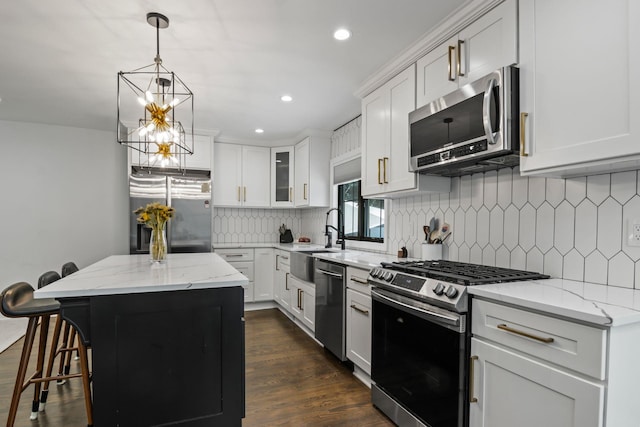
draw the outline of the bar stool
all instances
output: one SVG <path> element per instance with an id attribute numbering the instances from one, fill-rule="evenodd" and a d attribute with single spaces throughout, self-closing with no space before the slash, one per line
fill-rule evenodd
<path id="1" fill-rule="evenodd" d="M 13 427 L 15 420 L 19 402 L 22 393 L 30 384 L 34 384 L 34 396 L 32 406 L 31 419 L 37 419 L 38 413 L 40 388 L 42 382 L 47 382 L 57 378 L 43 377 L 43 368 L 46 349 L 48 329 L 51 315 L 59 314 L 60 304 L 54 299 L 33 299 L 34 288 L 26 282 L 18 282 L 4 289 L 0 295 L 0 313 L 7 317 L 14 318 L 28 318 L 28 323 L 18 370 L 7 421 L 7 427 Z M 91 427 L 93 423 L 91 395 L 86 347 L 79 341 L 79 349 L 82 373 L 63 376 L 67 378 L 82 376 L 83 384 L 88 423 Z M 40 329 L 39 345 L 35 372 L 25 381 L 30 357 L 39 321 L 41 322 Z"/>
<path id="2" fill-rule="evenodd" d="M 62 385 L 67 382 L 63 375 L 69 377 L 71 353 L 75 351 L 79 352 L 79 348 L 69 344 L 70 327 L 69 323 L 65 321 L 58 315 L 56 319 L 49 357 L 46 370 L 45 377 L 51 377 L 54 362 L 56 357 L 60 356 L 60 360 L 57 380 L 57 385 Z M 54 271 L 49 271 L 40 276 L 38 282 L 38 289 L 42 288 L 60 279 L 60 275 Z M 43 412 L 45 409 L 48 395 L 49 381 L 42 381 L 44 382 L 40 396 L 39 412 Z M 59 348 L 58 343 L 63 325 L 64 327 L 63 340 Z M 64 366 L 65 359 L 69 362 Z M 82 374 L 74 374 L 78 377 Z"/>
<path id="3" fill-rule="evenodd" d="M 65 322 L 63 335 L 62 336 L 62 342 L 61 347 L 74 347 L 74 344 L 76 336 L 76 329 L 71 328 L 69 324 Z M 72 353 L 71 351 L 66 354 L 65 358 L 61 358 L 60 361 L 58 375 L 69 374 L 71 362 Z M 61 270 L 61 277 L 63 278 L 78 271 L 79 270 L 77 266 L 74 262 L 68 262 L 63 264 Z M 58 380 L 56 385 L 62 385 L 67 381 L 63 380 Z M 79 360 L 79 355 L 77 351 L 74 360 Z"/>

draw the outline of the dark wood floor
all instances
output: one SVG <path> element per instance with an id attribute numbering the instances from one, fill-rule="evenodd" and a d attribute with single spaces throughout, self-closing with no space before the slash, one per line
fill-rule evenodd
<path id="1" fill-rule="evenodd" d="M 268 426 L 393 426 L 391 422 L 370 404 L 370 390 L 355 378 L 346 366 L 340 363 L 276 309 L 246 312 L 246 416 L 242 427 Z M 62 386 L 51 385 L 47 408 L 35 422 L 29 419 L 32 394 L 31 387 L 23 393 L 15 427 L 69 427 L 86 425 L 81 383 L 79 380 L 71 380 Z M 22 345 L 22 339 L 0 354 L 0 424 L 5 424 Z"/>

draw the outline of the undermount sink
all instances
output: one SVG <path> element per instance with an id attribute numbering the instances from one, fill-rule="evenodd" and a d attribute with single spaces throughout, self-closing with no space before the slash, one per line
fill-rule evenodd
<path id="1" fill-rule="evenodd" d="M 297 278 L 309 282 L 314 282 L 314 261 L 313 254 L 318 253 L 323 253 L 334 252 L 326 249 L 309 249 L 311 250 L 292 251 L 290 254 L 290 273 Z"/>

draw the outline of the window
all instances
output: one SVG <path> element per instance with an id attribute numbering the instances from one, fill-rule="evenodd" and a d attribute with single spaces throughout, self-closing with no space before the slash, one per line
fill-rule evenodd
<path id="1" fill-rule="evenodd" d="M 384 200 L 372 199 L 364 199 L 361 194 L 360 187 L 360 180 L 338 185 L 338 207 L 343 214 L 339 221 L 338 228 L 344 227 L 344 231 L 346 239 L 351 240 L 355 240 L 379 242 L 383 242 L 384 234 Z M 343 220 L 344 224 L 339 222 Z"/>

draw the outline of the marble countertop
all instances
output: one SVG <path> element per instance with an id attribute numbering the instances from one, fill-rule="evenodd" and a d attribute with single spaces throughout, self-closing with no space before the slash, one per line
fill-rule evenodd
<path id="1" fill-rule="evenodd" d="M 161 264 L 150 264 L 148 255 L 119 255 L 111 256 L 78 271 L 35 292 L 35 298 L 52 298 L 75 297 L 169 291 L 241 286 L 248 284 L 248 279 L 215 253 L 199 253 L 195 254 L 168 254 L 165 262 Z"/>
<path id="2" fill-rule="evenodd" d="M 640 322 L 640 290 L 616 287 L 582 282 L 560 279 L 547 279 L 522 282 L 503 283 L 468 287 L 468 292 L 473 295 L 573 319 L 597 325 L 616 326 Z"/>
<path id="3" fill-rule="evenodd" d="M 381 262 L 406 261 L 416 261 L 415 259 L 409 258 L 403 258 L 401 259 L 396 256 L 387 254 L 369 252 L 353 250 L 344 250 L 346 251 L 341 251 L 325 253 L 320 253 L 314 254 L 314 257 L 334 262 L 359 268 L 368 269 L 379 267 Z"/>
<path id="4" fill-rule="evenodd" d="M 379 267 L 381 262 L 388 262 L 397 261 L 400 259 L 395 255 L 348 249 L 343 251 L 338 247 L 334 247 L 328 250 L 332 252 L 318 253 L 313 255 L 314 257 L 342 264 L 365 269 L 370 269 L 375 267 Z M 289 251 L 300 251 L 321 249 L 325 249 L 323 245 L 315 244 L 306 244 L 294 243 L 286 244 L 274 242 L 272 243 L 239 243 L 215 244 L 212 249 L 243 248 L 258 248 L 271 247 L 277 249 Z M 417 260 L 412 258 L 403 258 L 402 261 Z"/>

